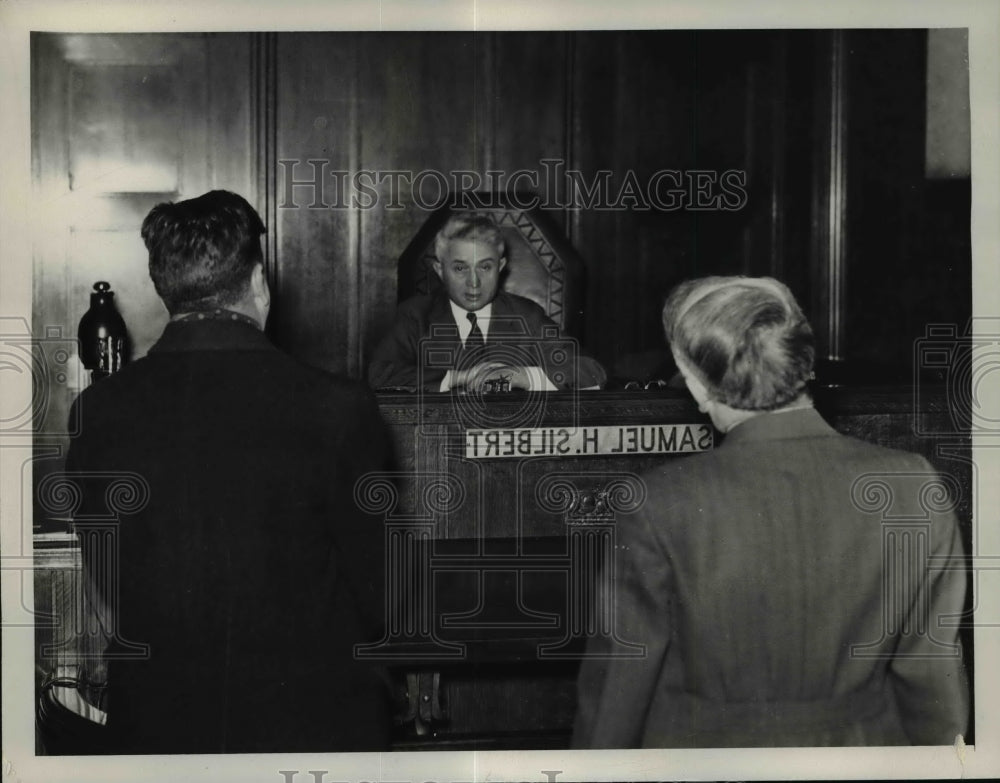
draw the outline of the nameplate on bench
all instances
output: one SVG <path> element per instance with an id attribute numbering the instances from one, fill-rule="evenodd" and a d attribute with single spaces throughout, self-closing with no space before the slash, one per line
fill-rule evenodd
<path id="1" fill-rule="evenodd" d="M 695 453 L 713 448 L 713 431 L 710 424 L 660 424 L 534 428 L 465 430 L 465 457 L 475 459 L 545 456 L 550 457 L 567 457 L 601 455 L 642 455 Z"/>

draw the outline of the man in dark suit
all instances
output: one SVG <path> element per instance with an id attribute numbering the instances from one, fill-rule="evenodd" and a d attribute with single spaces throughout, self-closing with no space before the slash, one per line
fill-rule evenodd
<path id="1" fill-rule="evenodd" d="M 107 512 L 100 477 L 124 471 L 139 476 L 148 488 L 148 502 L 118 523 L 110 577 L 98 547 L 82 538 L 86 574 L 113 614 L 117 640 L 148 645 L 148 657 L 137 660 L 112 646 L 107 702 L 107 753 L 209 753 L 382 749 L 387 741 L 387 707 L 381 677 L 355 660 L 354 646 L 376 638 L 383 613 L 383 530 L 379 520 L 359 512 L 352 494 L 357 477 L 384 466 L 388 444 L 375 402 L 364 385 L 301 365 L 274 347 L 263 332 L 271 301 L 258 237 L 265 229 L 253 208 L 239 195 L 217 190 L 194 199 L 155 206 L 142 225 L 151 277 L 172 318 L 147 356 L 86 390 L 76 402 L 83 430 L 71 445 L 66 468 L 83 483 L 84 497 L 78 519 Z"/>
<path id="2" fill-rule="evenodd" d="M 539 390 L 601 387 L 607 376 L 598 362 L 580 353 L 575 342 L 565 336 L 537 304 L 523 297 L 500 291 L 500 277 L 506 265 L 505 243 L 499 230 L 488 217 L 464 212 L 450 217 L 436 238 L 434 270 L 441 279 L 443 291 L 431 296 L 417 296 L 401 304 L 394 325 L 373 354 L 367 378 L 374 388 L 396 387 L 421 388 L 427 391 L 447 391 L 460 388 L 478 389 L 501 378 L 514 389 Z"/>
<path id="3" fill-rule="evenodd" d="M 787 288 L 772 279 L 708 278 L 683 285 L 667 301 L 663 318 L 674 357 L 697 403 L 726 437 L 713 452 L 672 460 L 644 477 L 648 495 L 640 511 L 618 520 L 620 565 L 614 607 L 617 636 L 646 646 L 644 658 L 608 658 L 605 641 L 594 639 L 581 668 L 574 745 L 583 748 L 797 746 L 951 744 L 966 731 L 969 699 L 957 629 L 966 582 L 958 527 L 942 481 L 923 458 L 838 435 L 814 410 L 806 388 L 813 366 L 812 331 Z"/>

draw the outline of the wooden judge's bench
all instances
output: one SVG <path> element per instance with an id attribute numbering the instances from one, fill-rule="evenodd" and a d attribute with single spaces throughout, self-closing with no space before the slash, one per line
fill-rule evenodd
<path id="1" fill-rule="evenodd" d="M 685 392 L 668 389 L 536 394 L 519 392 L 478 397 L 449 394 L 379 394 L 379 404 L 394 441 L 394 469 L 365 477 L 354 499 L 384 521 L 387 574 L 386 631 L 382 640 L 357 650 L 358 656 L 388 668 L 395 692 L 395 749 L 522 749 L 567 747 L 575 708 L 575 678 L 587 637 L 611 637 L 622 655 L 642 654 L 637 639 L 621 638 L 611 612 L 617 522 L 645 502 L 643 473 L 666 460 L 685 459 L 722 441 Z M 839 431 L 876 443 L 922 453 L 951 480 L 966 546 L 970 552 L 973 468 L 967 422 L 956 421 L 946 388 L 816 389 L 817 408 Z M 35 625 L 40 674 L 71 674 L 87 655 L 98 655 L 99 635 L 70 637 L 79 607 L 79 554 L 72 534 L 35 535 L 35 611 L 62 619 Z"/>
<path id="2" fill-rule="evenodd" d="M 616 519 L 639 508 L 646 498 L 642 474 L 664 460 L 685 459 L 722 441 L 683 391 L 657 389 L 626 392 L 509 393 L 477 397 L 448 394 L 381 394 L 378 400 L 395 445 L 395 471 L 366 479 L 356 499 L 385 518 L 389 608 L 385 639 L 358 652 L 390 666 L 397 689 L 397 748 L 564 748 L 569 740 L 575 706 L 575 675 L 588 636 L 611 636 L 622 655 L 642 654 L 636 640 L 619 637 L 611 611 Z M 917 390 L 909 388 L 816 390 L 817 408 L 839 431 L 873 442 L 922 453 L 960 489 L 958 514 L 969 546 L 972 474 L 969 441 L 953 418 L 945 389 Z"/>

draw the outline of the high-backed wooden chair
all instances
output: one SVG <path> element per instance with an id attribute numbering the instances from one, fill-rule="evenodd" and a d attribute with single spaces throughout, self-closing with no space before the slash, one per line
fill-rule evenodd
<path id="1" fill-rule="evenodd" d="M 567 332 L 575 334 L 582 315 L 585 267 L 583 261 L 552 217 L 539 208 L 522 209 L 517 205 L 527 203 L 529 196 L 510 198 L 504 194 L 467 194 L 454 200 L 459 202 L 456 207 L 446 206 L 433 213 L 401 256 L 398 268 L 398 289 L 400 301 L 420 293 L 432 293 L 440 287 L 440 280 L 431 266 L 435 258 L 434 239 L 450 215 L 456 212 L 474 212 L 487 215 L 500 227 L 507 245 L 507 264 L 501 280 L 501 289 L 536 301 L 556 323 Z"/>

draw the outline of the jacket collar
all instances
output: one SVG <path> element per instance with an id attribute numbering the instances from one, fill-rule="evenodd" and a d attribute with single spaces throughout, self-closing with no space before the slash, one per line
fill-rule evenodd
<path id="1" fill-rule="evenodd" d="M 432 323 L 454 323 L 450 308 L 450 301 L 447 295 L 442 288 L 432 296 L 432 300 L 431 307 L 429 311 L 429 318 Z"/>
<path id="2" fill-rule="evenodd" d="M 188 351 L 258 351 L 275 350 L 273 345 L 263 332 L 251 325 L 242 321 L 211 320 L 170 321 L 166 327 L 160 338 L 150 349 L 149 353 L 183 352 Z"/>
<path id="3" fill-rule="evenodd" d="M 835 436 L 839 434 L 811 407 L 795 410 L 763 413 L 746 420 L 729 431 L 725 436 L 722 445 L 727 446 L 755 442 L 798 438 Z"/>

